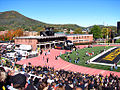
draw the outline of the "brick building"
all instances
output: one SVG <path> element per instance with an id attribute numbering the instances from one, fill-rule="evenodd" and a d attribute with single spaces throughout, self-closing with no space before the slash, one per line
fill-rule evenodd
<path id="1" fill-rule="evenodd" d="M 66 35 L 68 41 L 69 40 L 70 40 L 74 43 L 84 43 L 93 42 L 93 34 L 69 34 L 71 35 Z"/>
<path id="2" fill-rule="evenodd" d="M 20 44 L 31 45 L 34 51 L 35 50 L 38 48 L 46 48 L 44 49 L 49 48 L 51 48 L 55 45 L 60 43 L 64 43 L 65 39 L 66 41 L 66 36 L 63 35 L 59 36 L 31 36 L 17 37 L 15 39 L 15 44 Z"/>
<path id="3" fill-rule="evenodd" d="M 38 34 L 38 32 L 34 31 L 24 31 L 23 34 L 25 36 L 37 36 Z"/>
<path id="4" fill-rule="evenodd" d="M 17 37 L 15 39 L 15 44 L 20 44 L 31 45 L 34 51 L 35 50 L 38 48 L 46 48 L 44 49 L 49 48 L 51 48 L 57 44 L 62 43 L 63 43 L 67 40 L 70 40 L 74 43 L 82 43 L 93 42 L 93 35 L 91 34 L 71 34 L 67 35 L 63 34 L 58 35 L 60 34 L 56 34 L 53 36 L 31 36 Z"/>

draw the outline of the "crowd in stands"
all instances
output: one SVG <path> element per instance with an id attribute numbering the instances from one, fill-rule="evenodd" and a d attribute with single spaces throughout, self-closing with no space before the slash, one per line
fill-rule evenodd
<path id="1" fill-rule="evenodd" d="M 100 74 L 98 75 L 93 75 L 80 73 L 76 72 L 61 70 L 56 70 L 53 68 L 45 66 L 45 67 L 36 66 L 32 66 L 30 62 L 28 65 L 29 66 L 24 65 L 20 66 L 16 66 L 11 70 L 7 70 L 5 71 L 4 67 L 10 67 L 9 64 L 5 65 L 0 67 L 0 90 L 89 90 L 93 89 L 98 90 L 120 90 L 120 78 L 112 73 L 108 76 L 104 76 Z M 15 68 L 17 68 L 17 73 L 15 69 Z M 13 71 L 14 69 L 14 73 Z"/>

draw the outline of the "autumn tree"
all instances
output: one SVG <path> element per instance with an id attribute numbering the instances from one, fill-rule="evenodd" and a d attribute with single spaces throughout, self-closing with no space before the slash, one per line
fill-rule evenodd
<path id="1" fill-rule="evenodd" d="M 18 37 L 23 36 L 23 29 L 20 28 L 18 29 L 13 32 L 15 37 Z"/>
<path id="2" fill-rule="evenodd" d="M 7 32 L 5 36 L 9 39 L 7 40 L 12 40 L 13 38 L 13 30 L 9 30 L 8 33 Z"/>
<path id="3" fill-rule="evenodd" d="M 19 28 L 15 30 L 13 30 L 13 29 L 8 31 L 7 33 L 1 36 L 1 40 L 5 41 L 12 40 L 13 40 L 14 37 L 18 37 L 23 36 L 23 29 Z"/>
<path id="4" fill-rule="evenodd" d="M 5 40 L 5 36 L 4 35 L 0 35 L 0 40 L 3 41 Z"/>

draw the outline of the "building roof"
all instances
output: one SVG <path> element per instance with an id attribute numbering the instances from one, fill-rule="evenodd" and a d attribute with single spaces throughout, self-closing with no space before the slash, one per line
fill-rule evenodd
<path id="1" fill-rule="evenodd" d="M 84 36 L 93 36 L 93 34 L 66 34 L 66 36 L 81 36 L 79 35 Z"/>
<path id="2" fill-rule="evenodd" d="M 58 34 L 60 35 L 50 36 L 27 36 L 19 37 L 15 37 L 15 39 L 39 39 L 52 38 L 62 37 L 66 37 L 67 36 L 67 37 L 72 36 L 93 36 L 93 34 L 65 34 L 67 35 L 64 34 Z"/>
<path id="3" fill-rule="evenodd" d="M 56 35 L 58 36 L 27 36 L 19 37 L 15 37 L 15 39 L 40 39 L 51 38 L 64 37 L 66 36 L 64 35 L 58 35 L 60 36 Z"/>
<path id="4" fill-rule="evenodd" d="M 57 32 L 54 34 L 64 34 L 64 32 Z"/>

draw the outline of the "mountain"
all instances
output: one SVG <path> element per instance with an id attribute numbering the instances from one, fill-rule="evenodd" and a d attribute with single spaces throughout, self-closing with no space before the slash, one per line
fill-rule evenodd
<path id="1" fill-rule="evenodd" d="M 59 28 L 59 30 L 68 29 L 73 29 L 73 30 L 80 27 L 81 26 L 79 26 L 75 24 L 62 24 L 64 25 L 60 24 L 49 24 L 39 21 L 29 18 L 21 14 L 16 11 L 7 11 L 5 12 L 0 12 L 0 30 L 4 30 L 8 29 L 7 30 L 19 28 L 23 28 L 25 30 L 39 31 L 44 29 L 44 27 L 53 27 L 58 30 Z"/>
<path id="2" fill-rule="evenodd" d="M 77 28 L 82 28 L 82 30 L 89 30 L 95 25 L 87 27 L 82 27 L 76 24 L 49 24 L 36 20 L 29 18 L 23 15 L 16 11 L 7 11 L 5 12 L 0 12 L 0 31 L 7 30 L 15 29 L 19 28 L 23 28 L 24 30 L 31 31 L 39 31 L 44 30 L 45 27 L 54 27 L 54 30 L 57 31 L 62 31 L 65 29 L 71 30 L 69 29 L 75 30 Z M 116 30 L 116 26 L 108 26 L 111 27 L 115 30 Z M 97 25 L 100 26 L 101 29 L 105 27 L 104 25 Z"/>

